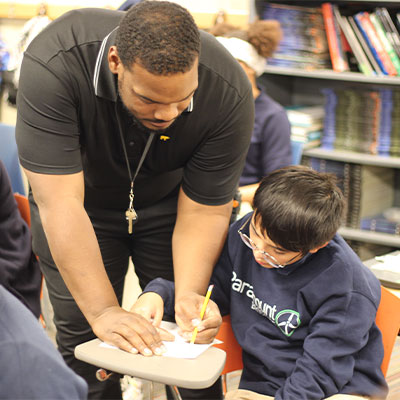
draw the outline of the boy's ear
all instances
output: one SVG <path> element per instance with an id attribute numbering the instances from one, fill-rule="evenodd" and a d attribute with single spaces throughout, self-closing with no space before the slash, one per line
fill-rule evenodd
<path id="1" fill-rule="evenodd" d="M 314 254 L 315 253 L 320 249 L 326 246 L 329 242 L 328 240 L 327 242 L 326 242 L 323 244 L 313 249 L 309 250 L 309 254 L 310 253 Z"/>

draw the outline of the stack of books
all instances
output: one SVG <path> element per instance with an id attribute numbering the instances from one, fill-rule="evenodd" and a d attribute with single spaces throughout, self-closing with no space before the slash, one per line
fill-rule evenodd
<path id="1" fill-rule="evenodd" d="M 343 223 L 347 227 L 359 229 L 365 225 L 365 219 L 381 214 L 395 203 L 395 193 L 394 186 L 395 176 L 394 169 L 367 165 L 363 165 L 337 161 L 321 159 L 312 157 L 303 157 L 302 163 L 308 165 L 317 171 L 334 173 L 338 179 L 338 185 L 341 189 L 347 202 L 347 208 Z"/>
<path id="2" fill-rule="evenodd" d="M 273 56 L 268 59 L 268 64 L 277 66 L 307 69 L 322 69 L 331 68 L 327 41 L 324 26 L 321 9 L 320 7 L 307 7 L 270 3 L 265 3 L 263 11 L 262 18 L 278 20 L 283 31 L 283 38 Z"/>
<path id="3" fill-rule="evenodd" d="M 321 146 L 326 149 L 341 149 L 384 156 L 398 156 L 400 152 L 400 134 L 399 130 L 400 124 L 400 90 L 385 88 L 377 90 L 367 90 L 347 88 L 341 89 L 323 88 L 322 92 L 325 98 L 325 114 L 323 134 L 321 140 Z"/>
<path id="4" fill-rule="evenodd" d="M 372 11 L 360 11 L 353 13 L 350 7 L 339 9 L 338 5 L 326 1 L 321 6 L 332 65 L 335 71 L 340 72 L 349 70 L 349 53 L 354 57 L 359 71 L 367 75 L 385 75 L 396 76 L 400 75 L 400 34 L 394 22 L 397 16 L 393 18 L 386 7 L 377 7 Z"/>
<path id="5" fill-rule="evenodd" d="M 323 128 L 323 120 L 325 111 L 323 106 L 294 106 L 285 108 L 291 125 L 291 140 L 295 142 L 301 142 L 304 148 L 316 147 L 319 146 Z"/>

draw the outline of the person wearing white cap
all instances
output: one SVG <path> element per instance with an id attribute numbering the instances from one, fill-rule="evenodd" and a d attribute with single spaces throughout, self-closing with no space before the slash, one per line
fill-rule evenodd
<path id="1" fill-rule="evenodd" d="M 239 62 L 251 82 L 255 101 L 255 119 L 254 128 L 246 161 L 239 185 L 242 201 L 251 203 L 256 189 L 262 177 L 274 170 L 291 164 L 292 160 L 290 139 L 291 127 L 284 108 L 265 93 L 264 89 L 257 84 L 257 79 L 264 72 L 267 58 L 271 56 L 276 49 L 282 37 L 282 32 L 279 22 L 275 20 L 258 20 L 248 26 L 247 30 L 239 29 L 227 23 L 220 23 L 211 28 L 209 32 L 218 38 L 217 39 Z"/>

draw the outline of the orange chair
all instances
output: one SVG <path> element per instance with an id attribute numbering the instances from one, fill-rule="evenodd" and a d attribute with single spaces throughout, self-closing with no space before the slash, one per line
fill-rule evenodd
<path id="1" fill-rule="evenodd" d="M 242 350 L 235 337 L 231 326 L 231 322 L 230 315 L 228 315 L 223 317 L 223 321 L 217 336 L 216 338 L 222 341 L 222 343 L 213 346 L 220 348 L 226 352 L 226 362 L 223 371 L 221 372 L 223 391 L 225 393 L 227 392 L 227 388 L 226 375 L 227 373 L 243 369 L 242 356 Z"/>
<path id="2" fill-rule="evenodd" d="M 400 298 L 395 295 L 383 286 L 381 286 L 381 300 L 376 317 L 376 323 L 381 331 L 384 348 L 384 358 L 381 367 L 382 373 L 386 376 L 393 348 L 400 329 Z"/>
<path id="3" fill-rule="evenodd" d="M 18 193 L 14 193 L 14 197 L 17 203 L 18 208 L 20 213 L 22 217 L 28 225 L 30 228 L 31 223 L 30 210 L 29 205 L 29 201 L 27 197 Z"/>
<path id="4" fill-rule="evenodd" d="M 17 203 L 18 208 L 22 218 L 23 218 L 29 227 L 31 226 L 31 218 L 30 214 L 29 201 L 27 197 L 18 193 L 14 193 L 14 197 Z M 41 323 L 44 328 L 46 327 L 45 321 L 43 315 L 41 314 L 39 318 L 39 319 Z M 43 297 L 43 275 L 42 278 L 42 286 L 40 295 L 40 299 L 44 298 Z"/>
<path id="5" fill-rule="evenodd" d="M 381 285 L 381 300 L 376 317 L 376 323 L 381 331 L 384 350 L 384 358 L 381 365 L 381 369 L 385 377 L 386 376 L 393 348 L 400 329 L 400 298 Z M 217 337 L 222 343 L 214 346 L 221 348 L 227 353 L 226 362 L 225 366 L 222 372 L 222 380 L 224 393 L 226 393 L 226 375 L 227 373 L 243 369 L 242 356 L 242 350 L 237 341 L 232 330 L 230 316 L 223 316 L 223 322 Z"/>

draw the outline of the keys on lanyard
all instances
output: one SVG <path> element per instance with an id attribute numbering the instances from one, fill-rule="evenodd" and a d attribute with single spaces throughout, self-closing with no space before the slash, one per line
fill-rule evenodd
<path id="1" fill-rule="evenodd" d="M 134 197 L 133 190 L 133 186 L 132 184 L 129 196 L 130 201 L 129 206 L 125 213 L 126 219 L 128 222 L 128 233 L 131 234 L 132 234 L 133 230 L 133 224 L 137 219 L 137 214 L 134 208 L 133 207 L 133 201 Z"/>

